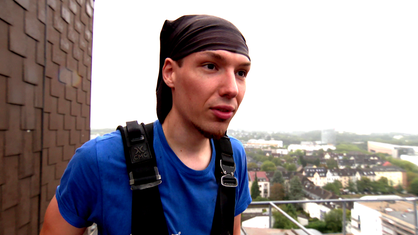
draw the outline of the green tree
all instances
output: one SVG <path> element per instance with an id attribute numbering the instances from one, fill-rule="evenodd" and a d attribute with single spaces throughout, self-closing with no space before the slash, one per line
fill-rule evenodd
<path id="1" fill-rule="evenodd" d="M 289 182 L 289 191 L 287 197 L 288 195 L 289 200 L 300 200 L 303 196 L 304 195 L 302 189 L 303 189 L 302 184 L 299 178 L 300 177 L 294 176 Z"/>
<path id="2" fill-rule="evenodd" d="M 252 184 L 251 189 L 251 195 L 252 199 L 256 199 L 259 195 L 260 197 L 260 192 L 258 182 L 257 176 L 255 176 L 255 178 Z"/>
<path id="3" fill-rule="evenodd" d="M 396 186 L 395 189 L 397 193 L 403 193 L 404 189 L 401 184 L 400 184 Z"/>
<path id="4" fill-rule="evenodd" d="M 317 219 L 311 222 L 309 222 L 309 224 L 305 227 L 308 228 L 315 229 L 321 232 L 322 233 L 326 233 L 328 232 L 327 225 L 325 222 L 326 221 L 322 221 Z"/>
<path id="5" fill-rule="evenodd" d="M 286 171 L 296 171 L 296 169 L 297 169 L 295 164 L 292 163 L 288 164 L 290 163 L 285 163 L 284 168 L 285 166 Z"/>
<path id="6" fill-rule="evenodd" d="M 283 200 L 285 196 L 285 193 L 283 185 L 279 183 L 275 183 L 271 186 L 270 191 L 270 199 L 273 200 Z"/>
<path id="7" fill-rule="evenodd" d="M 299 156 L 299 162 L 304 168 L 307 164 L 307 161 L 302 157 L 304 156 Z"/>
<path id="8" fill-rule="evenodd" d="M 342 231 L 343 213 L 342 209 L 333 209 L 325 215 L 325 221 L 328 231 L 333 233 L 337 233 Z M 350 220 L 351 216 L 351 212 L 348 210 L 346 210 L 346 216 L 347 220 Z"/>
<path id="9" fill-rule="evenodd" d="M 409 192 L 414 194 L 417 195 L 418 195 L 418 178 L 415 178 L 410 184 L 410 188 Z"/>
<path id="10" fill-rule="evenodd" d="M 333 192 L 335 194 L 340 195 L 340 191 L 337 186 L 333 183 L 327 183 L 324 187 L 323 185 L 323 189 Z"/>
<path id="11" fill-rule="evenodd" d="M 351 180 L 348 181 L 348 185 L 347 189 L 351 192 L 357 192 L 355 183 Z"/>
<path id="12" fill-rule="evenodd" d="M 268 161 L 263 162 L 263 164 L 261 166 L 261 171 L 272 172 L 272 171 L 276 171 L 276 169 L 277 169 L 275 164 L 273 162 L 266 160 Z"/>
<path id="13" fill-rule="evenodd" d="M 276 170 L 273 176 L 273 178 L 271 183 L 279 183 L 283 185 L 284 181 L 283 175 L 281 171 L 280 170 Z"/>
<path id="14" fill-rule="evenodd" d="M 338 164 L 336 160 L 332 159 L 328 159 L 327 161 L 326 159 L 326 162 L 328 169 L 333 169 L 338 168 Z"/>
<path id="15" fill-rule="evenodd" d="M 282 214 L 281 213 L 277 211 L 278 212 L 274 212 L 273 214 L 275 221 L 273 227 L 276 228 L 289 229 L 298 228 L 297 225 L 296 225 Z M 294 208 L 293 204 L 288 204 L 284 205 L 281 205 L 280 208 L 293 218 L 297 220 L 297 216 L 295 206 Z"/>
<path id="16" fill-rule="evenodd" d="M 258 169 L 258 165 L 256 163 L 252 162 L 251 162 L 247 164 L 247 167 L 249 171 L 253 171 Z"/>
<path id="17" fill-rule="evenodd" d="M 272 162 L 277 166 L 281 165 L 281 162 L 279 158 L 273 158 Z"/>
<path id="18" fill-rule="evenodd" d="M 370 191 L 372 190 L 372 186 L 371 181 L 369 178 L 365 177 L 361 177 L 361 179 L 357 181 L 356 185 L 357 187 L 358 192 Z"/>

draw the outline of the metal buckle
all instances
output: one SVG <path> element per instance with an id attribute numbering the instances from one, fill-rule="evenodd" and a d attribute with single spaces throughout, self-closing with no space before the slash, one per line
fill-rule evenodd
<path id="1" fill-rule="evenodd" d="M 223 165 L 222 160 L 221 158 L 220 162 L 220 166 L 223 174 L 224 174 L 221 178 L 221 185 L 225 187 L 237 187 L 238 185 L 238 180 L 234 176 L 235 166 L 235 162 L 233 166 Z"/>
<path id="2" fill-rule="evenodd" d="M 225 187 L 237 187 L 238 185 L 238 181 L 233 175 L 229 174 L 222 176 L 221 179 L 221 185 Z"/>
<path id="3" fill-rule="evenodd" d="M 158 168 L 156 167 L 154 167 L 155 172 L 155 176 L 156 180 L 152 182 L 147 183 L 138 185 L 135 184 L 135 180 L 131 171 L 129 174 L 130 180 L 131 190 L 141 190 L 151 188 L 157 186 L 162 183 L 161 176 L 159 173 Z"/>

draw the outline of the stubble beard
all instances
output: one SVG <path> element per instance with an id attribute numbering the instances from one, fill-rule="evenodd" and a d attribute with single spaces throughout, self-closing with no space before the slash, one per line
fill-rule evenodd
<path id="1" fill-rule="evenodd" d="M 226 129 L 208 130 L 200 126 L 195 125 L 196 129 L 205 137 L 211 139 L 218 140 L 222 138 L 225 134 L 226 133 Z"/>

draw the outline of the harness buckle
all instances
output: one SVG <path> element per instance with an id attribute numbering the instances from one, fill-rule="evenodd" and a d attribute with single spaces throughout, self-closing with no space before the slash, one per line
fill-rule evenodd
<path id="1" fill-rule="evenodd" d="M 235 167 L 235 163 L 231 166 L 223 164 L 222 159 L 220 161 L 220 166 L 223 174 L 224 174 L 221 178 L 220 182 L 222 186 L 227 187 L 237 187 L 238 185 L 238 181 L 234 175 Z"/>
<path id="2" fill-rule="evenodd" d="M 150 188 L 157 186 L 162 183 L 161 176 L 159 173 L 158 168 L 156 167 L 154 167 L 155 175 L 153 176 L 144 177 L 137 179 L 134 178 L 133 173 L 134 172 L 129 172 L 130 181 L 129 181 L 131 186 L 131 190 L 142 190 Z"/>

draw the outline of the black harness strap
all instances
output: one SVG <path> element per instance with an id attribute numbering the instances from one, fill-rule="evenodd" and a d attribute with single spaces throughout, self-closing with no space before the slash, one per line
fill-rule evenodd
<path id="1" fill-rule="evenodd" d="M 132 224 L 131 229 L 132 235 L 147 234 L 168 234 L 168 231 L 159 192 L 158 185 L 162 183 L 158 170 L 156 162 L 155 155 L 153 148 L 153 123 L 145 125 L 142 122 L 140 126 L 136 121 L 128 122 L 125 128 L 121 126 L 117 128 L 121 133 L 125 151 L 125 156 L 132 192 Z"/>
<path id="2" fill-rule="evenodd" d="M 168 230 L 160 197 L 158 186 L 162 181 L 158 171 L 153 145 L 153 123 L 145 125 L 141 122 L 140 126 L 137 121 L 127 122 L 126 127 L 118 126 L 117 130 L 120 130 L 124 146 L 125 156 L 132 192 L 132 235 L 149 234 L 168 234 Z M 212 226 L 211 235 L 232 235 L 234 226 L 235 202 L 235 192 L 238 182 L 234 175 L 235 168 L 232 148 L 229 137 L 226 135 L 219 140 L 214 140 L 216 153 L 215 176 L 219 186 L 213 222 Z"/>
<path id="3" fill-rule="evenodd" d="M 216 152 L 216 156 L 215 175 L 219 186 L 215 211 L 215 215 L 213 221 L 211 235 L 232 235 L 233 233 L 235 212 L 235 189 L 238 184 L 238 182 L 234 175 L 235 167 L 232 148 L 229 137 L 226 135 L 219 140 L 214 140 Z"/>

